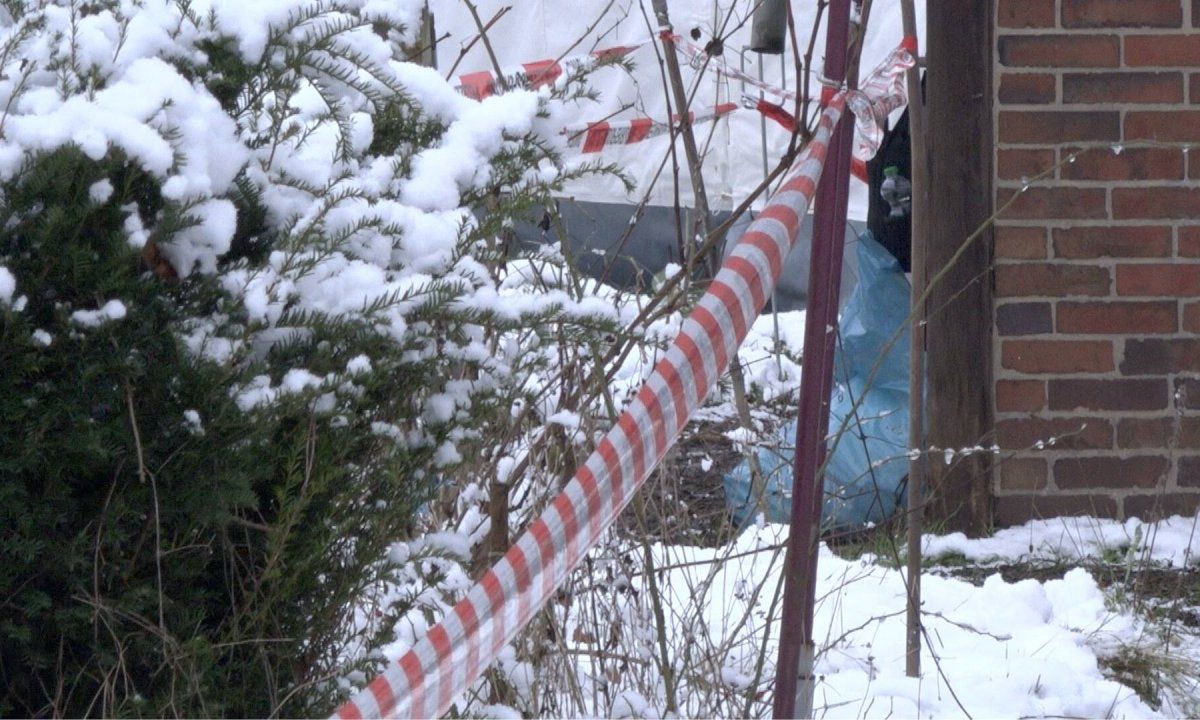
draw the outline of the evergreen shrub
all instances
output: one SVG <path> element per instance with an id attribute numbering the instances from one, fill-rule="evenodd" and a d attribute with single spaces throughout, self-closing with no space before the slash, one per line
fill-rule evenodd
<path id="1" fill-rule="evenodd" d="M 504 112 L 490 130 L 456 131 L 473 111 L 448 87 L 394 56 L 418 3 L 397 1 L 389 15 L 352 0 L 273 2 L 243 17 L 232 3 L 8 0 L 0 15 L 0 385 L 0 716 L 294 716 L 331 712 L 346 693 L 345 677 L 372 675 L 403 603 L 371 604 L 393 576 L 387 548 L 417 531 L 418 511 L 509 404 L 515 369 L 492 358 L 484 340 L 558 316 L 563 302 L 534 303 L 528 311 L 500 311 L 494 304 L 502 259 L 496 235 L 568 178 L 600 169 L 586 164 L 564 172 L 550 131 L 556 99 L 523 91 L 494 101 Z M 472 174 L 437 176 L 438 151 L 444 163 L 475 152 Z M 449 200 L 428 191 L 449 186 Z"/>

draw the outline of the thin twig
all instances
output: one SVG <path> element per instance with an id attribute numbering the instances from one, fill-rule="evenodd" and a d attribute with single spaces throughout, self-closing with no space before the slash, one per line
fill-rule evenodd
<path id="1" fill-rule="evenodd" d="M 482 32 L 472 37 L 461 49 L 459 55 L 447 73 L 445 78 L 450 79 L 454 74 L 459 65 L 476 43 L 484 36 Z M 483 26 L 483 30 L 488 30 L 502 17 L 512 9 L 511 6 L 504 6 L 497 11 Z"/>
<path id="2" fill-rule="evenodd" d="M 152 492 L 155 536 L 154 557 L 155 562 L 159 628 L 162 632 L 164 657 L 167 653 L 166 636 L 164 588 L 162 570 L 161 518 L 159 498 L 156 477 L 147 469 L 134 403 L 132 388 L 126 379 L 125 388 L 128 414 L 133 436 L 138 466 L 139 481 L 144 484 L 148 479 Z"/>
<path id="3" fill-rule="evenodd" d="M 502 69 L 495 53 L 484 25 L 479 15 L 476 7 L 471 0 L 462 0 L 468 9 L 474 21 L 479 34 L 478 36 L 483 43 L 486 51 L 492 64 L 496 77 L 496 86 L 501 91 L 505 91 L 509 89 Z"/>

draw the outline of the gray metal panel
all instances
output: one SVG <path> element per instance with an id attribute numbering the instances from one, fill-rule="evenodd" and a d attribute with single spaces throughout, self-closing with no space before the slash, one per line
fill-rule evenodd
<path id="1" fill-rule="evenodd" d="M 641 218 L 631 226 L 635 208 L 626 204 L 586 202 L 563 199 L 558 202 L 558 217 L 535 220 L 517 225 L 514 231 L 519 246 L 528 247 L 559 240 L 559 227 L 565 232 L 568 250 L 578 268 L 587 275 L 618 288 L 644 290 L 650 287 L 653 276 L 662 271 L 668 263 L 680 263 L 682 235 L 679 229 L 691 227 L 691 208 L 645 207 Z M 805 217 L 797 243 L 786 260 L 776 293 L 778 307 L 783 311 L 805 309 L 807 301 L 812 232 L 812 215 Z M 853 289 L 857 275 L 857 264 L 854 246 L 862 226 L 848 221 L 841 293 L 843 303 Z M 753 217 L 745 213 L 731 228 L 726 243 L 727 252 L 749 225 Z M 720 225 L 731 213 L 719 212 L 712 215 L 711 226 Z"/>

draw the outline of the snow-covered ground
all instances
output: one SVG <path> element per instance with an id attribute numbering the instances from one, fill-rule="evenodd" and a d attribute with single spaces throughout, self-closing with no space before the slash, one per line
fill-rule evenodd
<path id="1" fill-rule="evenodd" d="M 823 547 L 820 555 L 816 626 L 819 648 L 814 713 L 819 717 L 1170 717 L 1196 712 L 1187 695 L 1167 696 L 1157 712 L 1140 699 L 1133 690 L 1106 677 L 1101 659 L 1132 651 L 1168 657 L 1188 667 L 1194 691 L 1200 662 L 1200 642 L 1194 634 L 1165 639 L 1162 627 L 1148 622 L 1099 586 L 1086 568 L 1070 569 L 1059 579 L 1006 582 L 996 572 L 978 585 L 928 569 L 922 579 L 924 639 L 921 677 L 905 677 L 905 580 L 886 558 L 844 559 Z M 667 634 L 678 647 L 690 642 L 706 648 L 729 648 L 719 663 L 721 682 L 738 689 L 760 688 L 769 703 L 779 629 L 774 588 L 780 578 L 786 526 L 766 525 L 748 529 L 728 548 L 655 547 L 656 565 L 670 568 L 659 581 L 669 608 L 687 608 L 701 590 L 705 606 L 683 614 Z M 1176 518 L 1156 525 L 1077 518 L 1032 522 L 977 541 L 955 536 L 925 538 L 927 559 L 951 552 L 995 563 L 1022 563 L 1034 558 L 1063 560 L 1100 559 L 1114 552 L 1132 567 L 1138 562 L 1163 562 L 1178 568 L 1191 561 L 1196 519 Z M 663 699 L 642 697 L 635 705 L 646 718 L 664 714 Z M 756 702 L 755 715 L 767 714 L 770 706 Z"/>
<path id="2" fill-rule="evenodd" d="M 1191 610 L 1185 598 L 1133 597 L 1128 583 L 1097 583 L 1096 563 L 1130 579 L 1143 568 L 1172 569 L 1187 578 L 1199 546 L 1196 518 L 1175 518 L 1154 524 L 1085 518 L 1037 520 L 978 540 L 958 534 L 924 537 L 923 553 L 928 565 L 922 577 L 924 638 L 921 677 L 905 676 L 905 572 L 895 567 L 904 550 L 879 537 L 866 552 L 850 558 L 822 546 L 819 562 L 815 715 L 822 718 L 1163 717 L 1194 715 L 1200 708 L 1200 629 L 1151 617 L 1165 606 L 1184 616 Z M 758 523 L 719 547 L 665 544 L 613 534 L 572 577 L 544 621 L 506 651 L 497 665 L 509 688 L 502 703 L 481 701 L 482 684 L 459 705 L 470 716 L 731 717 L 770 716 L 780 624 L 779 594 L 787 526 Z M 780 356 L 775 359 L 775 317 L 759 317 L 739 354 L 751 386 L 764 397 L 786 396 L 798 386 L 804 313 L 786 313 L 779 316 Z M 1135 661 L 1146 664 L 1157 697 L 1153 706 L 1115 678 L 1113 668 Z M 425 631 L 424 610 L 417 610 L 402 625 L 401 640 L 385 652 L 395 658 Z M 714 395 L 701 413 L 706 423 L 736 417 L 729 391 Z M 1000 573 L 1009 566 L 1029 568 L 1028 577 L 1008 583 Z M 619 381 L 632 386 L 643 370 L 631 368 Z M 456 574 L 444 589 L 463 588 L 466 578 Z M 738 429 L 735 439 L 752 442 L 756 433 Z M 553 644 L 545 641 L 546 625 L 557 628 Z M 464 552 L 443 546 L 443 556 Z"/>
<path id="3" fill-rule="evenodd" d="M 367 153 L 374 129 L 361 91 L 343 88 L 332 103 L 303 81 L 285 100 L 306 140 L 259 143 L 258 107 L 245 108 L 234 121 L 211 95 L 157 56 L 199 58 L 204 39 L 230 36 L 247 63 L 259 61 L 269 27 L 288 18 L 297 2 L 232 3 L 216 0 L 195 5 L 230 24 L 181 23 L 172 6 L 121 2 L 121 13 L 43 12 L 51 32 L 31 36 L 28 62 L 14 55 L 0 88 L 13 101 L 0 147 L 0 179 L 11 180 L 31 153 L 74 143 L 95 160 L 119 148 L 162 184 L 164 197 L 194 208 L 200 222 L 165 249 L 179 276 L 214 273 L 234 234 L 233 181 L 243 170 L 261 192 L 270 223 L 337 236 L 361 225 L 319 261 L 301 267 L 279 251 L 265 265 L 222 270 L 220 282 L 267 345 L 286 310 L 340 316 L 442 278 L 465 286 L 462 306 L 517 319 L 556 302 L 565 316 L 632 323 L 642 299 L 591 286 L 582 298 L 564 292 L 562 278 L 542 273 L 562 257 L 511 263 L 495 286 L 472 258 L 455 255 L 461 226 L 472 221 L 462 197 L 487 185 L 487 162 L 510 136 L 533 132 L 552 139 L 567 122 L 605 118 L 614 107 L 629 104 L 628 113 L 661 118 L 665 111 L 653 45 L 642 45 L 636 60 L 653 74 L 641 79 L 611 70 L 595 80 L 605 98 L 579 118 L 555 104 L 540 115 L 537 95 L 520 92 L 475 104 L 456 94 L 438 73 L 391 61 L 391 48 L 364 26 L 351 39 L 388 72 L 361 80 L 367 91 L 395 82 L 448 127 L 444 139 L 416 154 L 404 176 L 391 160 Z M 982 566 L 1055 561 L 1081 564 L 1054 579 L 1007 582 L 995 573 L 978 585 L 933 569 L 923 576 L 925 653 L 921 678 L 904 677 L 904 579 L 884 552 L 848 559 L 822 549 L 817 624 L 821 636 L 816 700 L 818 717 L 1147 717 L 1193 714 L 1200 644 L 1187 628 L 1168 629 L 1118 588 L 1102 589 L 1083 561 L 1094 557 L 1135 570 L 1157 563 L 1183 572 L 1193 567 L 1195 518 L 1177 518 L 1157 525 L 1089 519 L 1038 521 L 977 541 L 958 536 L 926 537 L 924 551 L 932 559 L 959 558 Z M 474 715 L 735 716 L 768 714 L 773 685 L 784 526 L 755 525 L 717 549 L 665 544 L 613 535 L 589 556 L 546 614 L 504 653 L 498 667 L 507 688 L 479 686 L 460 700 L 460 711 Z M 416 601 L 385 653 L 393 657 L 412 645 L 469 583 L 469 555 L 488 530 L 484 488 L 470 483 L 455 500 L 462 513 L 391 553 L 399 569 L 394 596 Z M 518 3 L 491 31 L 501 66 L 649 39 L 656 31 L 636 0 L 590 0 L 561 5 Z M 803 314 L 759 318 L 739 353 L 756 404 L 796 392 Z M 737 202 L 762 177 L 758 118 L 741 112 L 717 128 L 709 167 L 717 205 Z M 676 28 L 740 48 L 748 31 L 746 2 L 672 2 Z M 611 398 L 622 399 L 639 386 L 683 316 L 673 311 L 632 330 L 638 349 L 612 368 Z M 1132 652 L 1166 673 L 1157 709 L 1104 673 L 1110 658 Z M 676 197 L 670 182 L 648 182 L 668 150 L 663 139 L 611 155 L 640 181 L 638 193 L 660 202 Z M 453 63 L 474 32 L 463 2 L 437 0 L 443 69 Z M 864 71 L 899 41 L 897 2 L 878 0 L 868 38 Z M 252 383 L 239 393 L 245 408 L 318 385 L 323 379 L 297 366 L 277 385 Z M 82 57 L 103 89 L 64 94 L 49 67 L 64 56 Z M 546 399 L 537 433 L 558 425 L 587 442 L 585 409 L 554 404 Z M 115 297 L 95 307 L 66 308 L 82 330 L 121 320 L 133 311 Z M 186 339 L 198 355 L 223 363 L 240 350 L 199 325 Z M 21 313 L 28 279 L 0 265 L 0 303 Z M 404 302 L 380 311 L 379 333 L 399 341 L 411 334 Z M 431 417 L 452 415 L 470 399 L 450 384 L 428 402 Z M 536 352 L 554 354 L 531 333 L 503 338 L 508 362 Z M 741 89 L 709 78 L 698 81 L 700 104 L 736 99 Z M 141 249 L 149 237 L 135 206 L 124 209 L 129 244 Z M 707 419 L 736 417 L 727 384 L 702 412 Z M 464 55 L 460 73 L 488 69 L 478 44 Z M 596 184 L 574 188 L 578 195 L 613 200 L 612 190 Z M 348 378 L 370 369 L 366 358 L 353 358 L 343 374 Z M 436 456 L 449 466 L 462 457 L 449 442 Z M 798 27 L 810 25 L 814 3 L 799 3 Z M 415 19 L 416 2 L 392 8 L 405 23 Z M 113 188 L 97 183 L 88 197 L 105 203 Z M 484 20 L 499 12 L 502 2 L 480 0 Z M 773 59 L 762 67 L 767 80 L 784 82 Z M 334 127 L 326 102 L 345 111 L 345 123 Z M 517 379 L 536 396 L 545 378 Z M 496 461 L 495 475 L 517 463 L 506 455 Z M 3 12 L 0 21 L 9 29 L 24 22 Z M 578 351 L 569 358 L 583 366 L 594 358 Z M 489 351 L 475 341 L 462 354 Z M 51 336 L 38 329 L 33 336 L 47 346 Z M 376 229 L 396 226 L 399 240 Z M 782 142 L 772 128 L 767 145 Z"/>
<path id="4" fill-rule="evenodd" d="M 1087 717 L 1143 718 L 1193 716 L 1199 708 L 1200 635 L 1197 629 L 1150 617 L 1149 608 L 1168 606 L 1185 615 L 1193 609 L 1182 600 L 1144 598 L 1134 603 L 1123 584 L 1103 588 L 1082 561 L 1113 563 L 1131 573 L 1146 567 L 1191 569 L 1196 518 L 1175 518 L 1156 524 L 1072 518 L 1032 522 L 977 541 L 955 536 L 925 538 L 927 568 L 922 577 L 923 648 L 921 677 L 905 676 L 905 575 L 886 557 L 864 556 L 848 559 L 821 546 L 815 625 L 818 643 L 814 713 L 818 718 L 1006 718 Z M 497 665 L 510 690 L 502 704 L 463 701 L 468 716 L 727 717 L 769 717 L 780 628 L 778 606 L 786 525 L 759 525 L 748 528 L 728 545 L 716 548 L 654 544 L 648 549 L 618 541 L 593 553 L 588 572 L 577 572 L 545 622 L 562 628 L 561 640 L 546 643 L 541 626 L 504 653 Z M 1004 580 L 998 570 L 942 566 L 952 553 L 999 566 L 1051 561 L 1059 568 L 1050 579 Z M 1144 666 L 1145 677 L 1133 676 L 1142 691 L 1148 686 L 1158 697 L 1142 699 L 1133 688 L 1114 679 L 1114 667 L 1127 671 Z M 541 663 L 530 661 L 531 649 L 540 648 Z M 669 688 L 662 668 L 669 666 L 673 677 Z"/>

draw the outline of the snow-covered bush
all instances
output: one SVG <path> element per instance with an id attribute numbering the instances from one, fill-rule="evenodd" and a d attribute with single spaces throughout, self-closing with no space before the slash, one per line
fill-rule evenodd
<path id="1" fill-rule="evenodd" d="M 502 231 L 568 178 L 603 168 L 557 162 L 564 105 L 580 88 L 512 92 L 476 104 L 455 93 L 434 71 L 404 62 L 398 50 L 418 18 L 419 2 L 366 0 L 97 0 L 0 2 L 0 569 L 0 715 L 291 716 L 331 711 L 349 670 L 370 671 L 405 602 L 385 605 L 364 623 L 361 600 L 395 577 L 386 549 L 417 530 L 416 510 L 435 499 L 461 461 L 516 431 L 513 399 L 536 405 L 553 355 L 523 350 L 540 335 L 603 337 L 612 334 L 618 312 L 533 273 L 508 269 Z"/>

